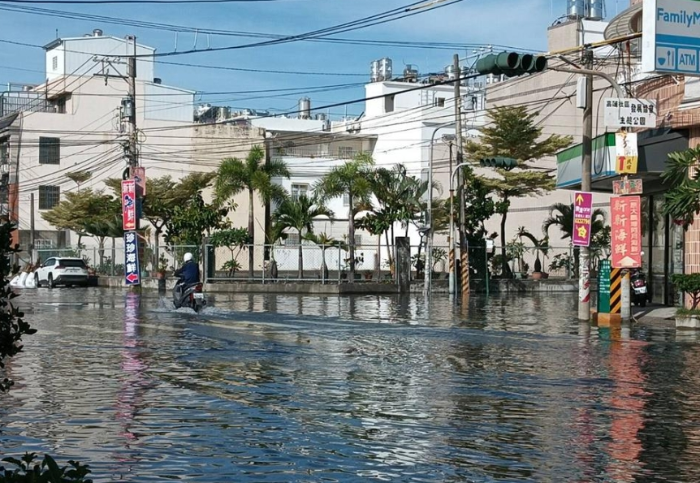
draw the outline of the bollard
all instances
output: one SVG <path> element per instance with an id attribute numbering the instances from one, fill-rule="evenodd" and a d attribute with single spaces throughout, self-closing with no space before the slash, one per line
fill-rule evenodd
<path id="1" fill-rule="evenodd" d="M 625 270 L 622 276 L 621 285 L 621 319 L 624 321 L 629 321 L 631 317 L 631 296 L 630 292 L 631 288 L 630 277 L 630 272 L 627 270 Z"/>
<path id="2" fill-rule="evenodd" d="M 461 284 L 462 302 L 465 306 L 468 304 L 470 293 L 470 277 L 469 270 L 468 251 L 464 249 L 461 254 Z"/>

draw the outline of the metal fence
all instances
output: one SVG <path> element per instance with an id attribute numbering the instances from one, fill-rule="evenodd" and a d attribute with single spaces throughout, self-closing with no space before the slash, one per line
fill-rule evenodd
<path id="1" fill-rule="evenodd" d="M 341 283 L 348 280 L 350 264 L 348 251 L 335 246 L 324 247 L 305 243 L 301 245 L 255 245 L 233 249 L 209 245 L 197 246 L 159 246 L 159 260 L 156 260 L 154 246 L 144 246 L 140 259 L 142 277 L 154 277 L 158 271 L 163 271 L 168 275 L 181 266 L 184 254 L 190 252 L 201 266 L 204 280 L 208 282 L 241 281 L 269 283 L 281 281 Z M 577 251 L 571 246 L 551 247 L 543 251 L 530 246 L 515 250 L 509 245 L 505 250 L 507 267 L 504 271 L 502 247 L 469 246 L 470 281 L 476 290 L 482 289 L 487 280 L 498 278 L 531 278 L 538 267 L 541 277 L 567 279 L 576 276 Z M 97 274 L 118 276 L 124 274 L 124 250 L 122 246 L 108 247 L 101 250 L 97 247 L 74 249 L 36 249 L 34 260 L 43 261 L 50 257 L 81 257 Z M 394 258 L 393 248 L 385 245 L 361 245 L 355 247 L 355 281 L 394 281 L 394 270 L 391 262 Z M 433 280 L 447 280 L 449 275 L 449 246 L 434 246 L 433 251 Z M 420 281 L 424 280 L 425 246 L 411 246 L 412 279 Z M 601 254 L 593 251 L 591 270 L 596 270 Z M 458 255 L 455 260 L 455 270 L 458 275 L 460 261 Z"/>

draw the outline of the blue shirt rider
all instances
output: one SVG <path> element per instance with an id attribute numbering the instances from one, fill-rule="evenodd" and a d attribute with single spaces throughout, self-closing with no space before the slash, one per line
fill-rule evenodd
<path id="1" fill-rule="evenodd" d="M 186 286 L 199 283 L 200 279 L 200 273 L 198 264 L 194 262 L 192 253 L 187 252 L 183 258 L 184 264 L 178 269 L 174 273 L 175 276 L 180 278 L 181 283 Z"/>

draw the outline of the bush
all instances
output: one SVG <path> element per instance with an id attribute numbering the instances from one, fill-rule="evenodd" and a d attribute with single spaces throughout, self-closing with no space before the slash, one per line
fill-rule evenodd
<path id="1" fill-rule="evenodd" d="M 0 483 L 92 483 L 92 480 L 84 478 L 91 472 L 88 465 L 81 465 L 80 463 L 70 460 L 68 467 L 60 468 L 51 456 L 45 455 L 41 463 L 33 463 L 36 457 L 36 453 L 26 453 L 24 457 L 20 460 L 11 457 L 5 458 L 2 461 L 10 463 L 18 468 L 10 470 L 0 466 Z"/>
<path id="2" fill-rule="evenodd" d="M 691 297 L 692 305 L 690 310 L 696 310 L 700 302 L 700 273 L 695 273 L 691 274 L 673 274 L 671 280 L 676 289 L 681 292 L 687 293 Z"/>

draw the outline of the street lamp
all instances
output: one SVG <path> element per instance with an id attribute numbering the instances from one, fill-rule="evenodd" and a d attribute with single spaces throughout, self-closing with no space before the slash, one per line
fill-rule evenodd
<path id="1" fill-rule="evenodd" d="M 441 129 L 454 125 L 454 121 L 438 125 L 434 130 L 431 136 L 428 175 L 428 202 L 427 209 L 426 224 L 428 231 L 428 235 L 426 243 L 426 260 L 424 276 L 424 293 L 426 296 L 431 293 L 432 270 L 432 249 L 434 232 L 433 227 L 432 206 L 433 184 L 433 150 L 436 133 Z"/>

